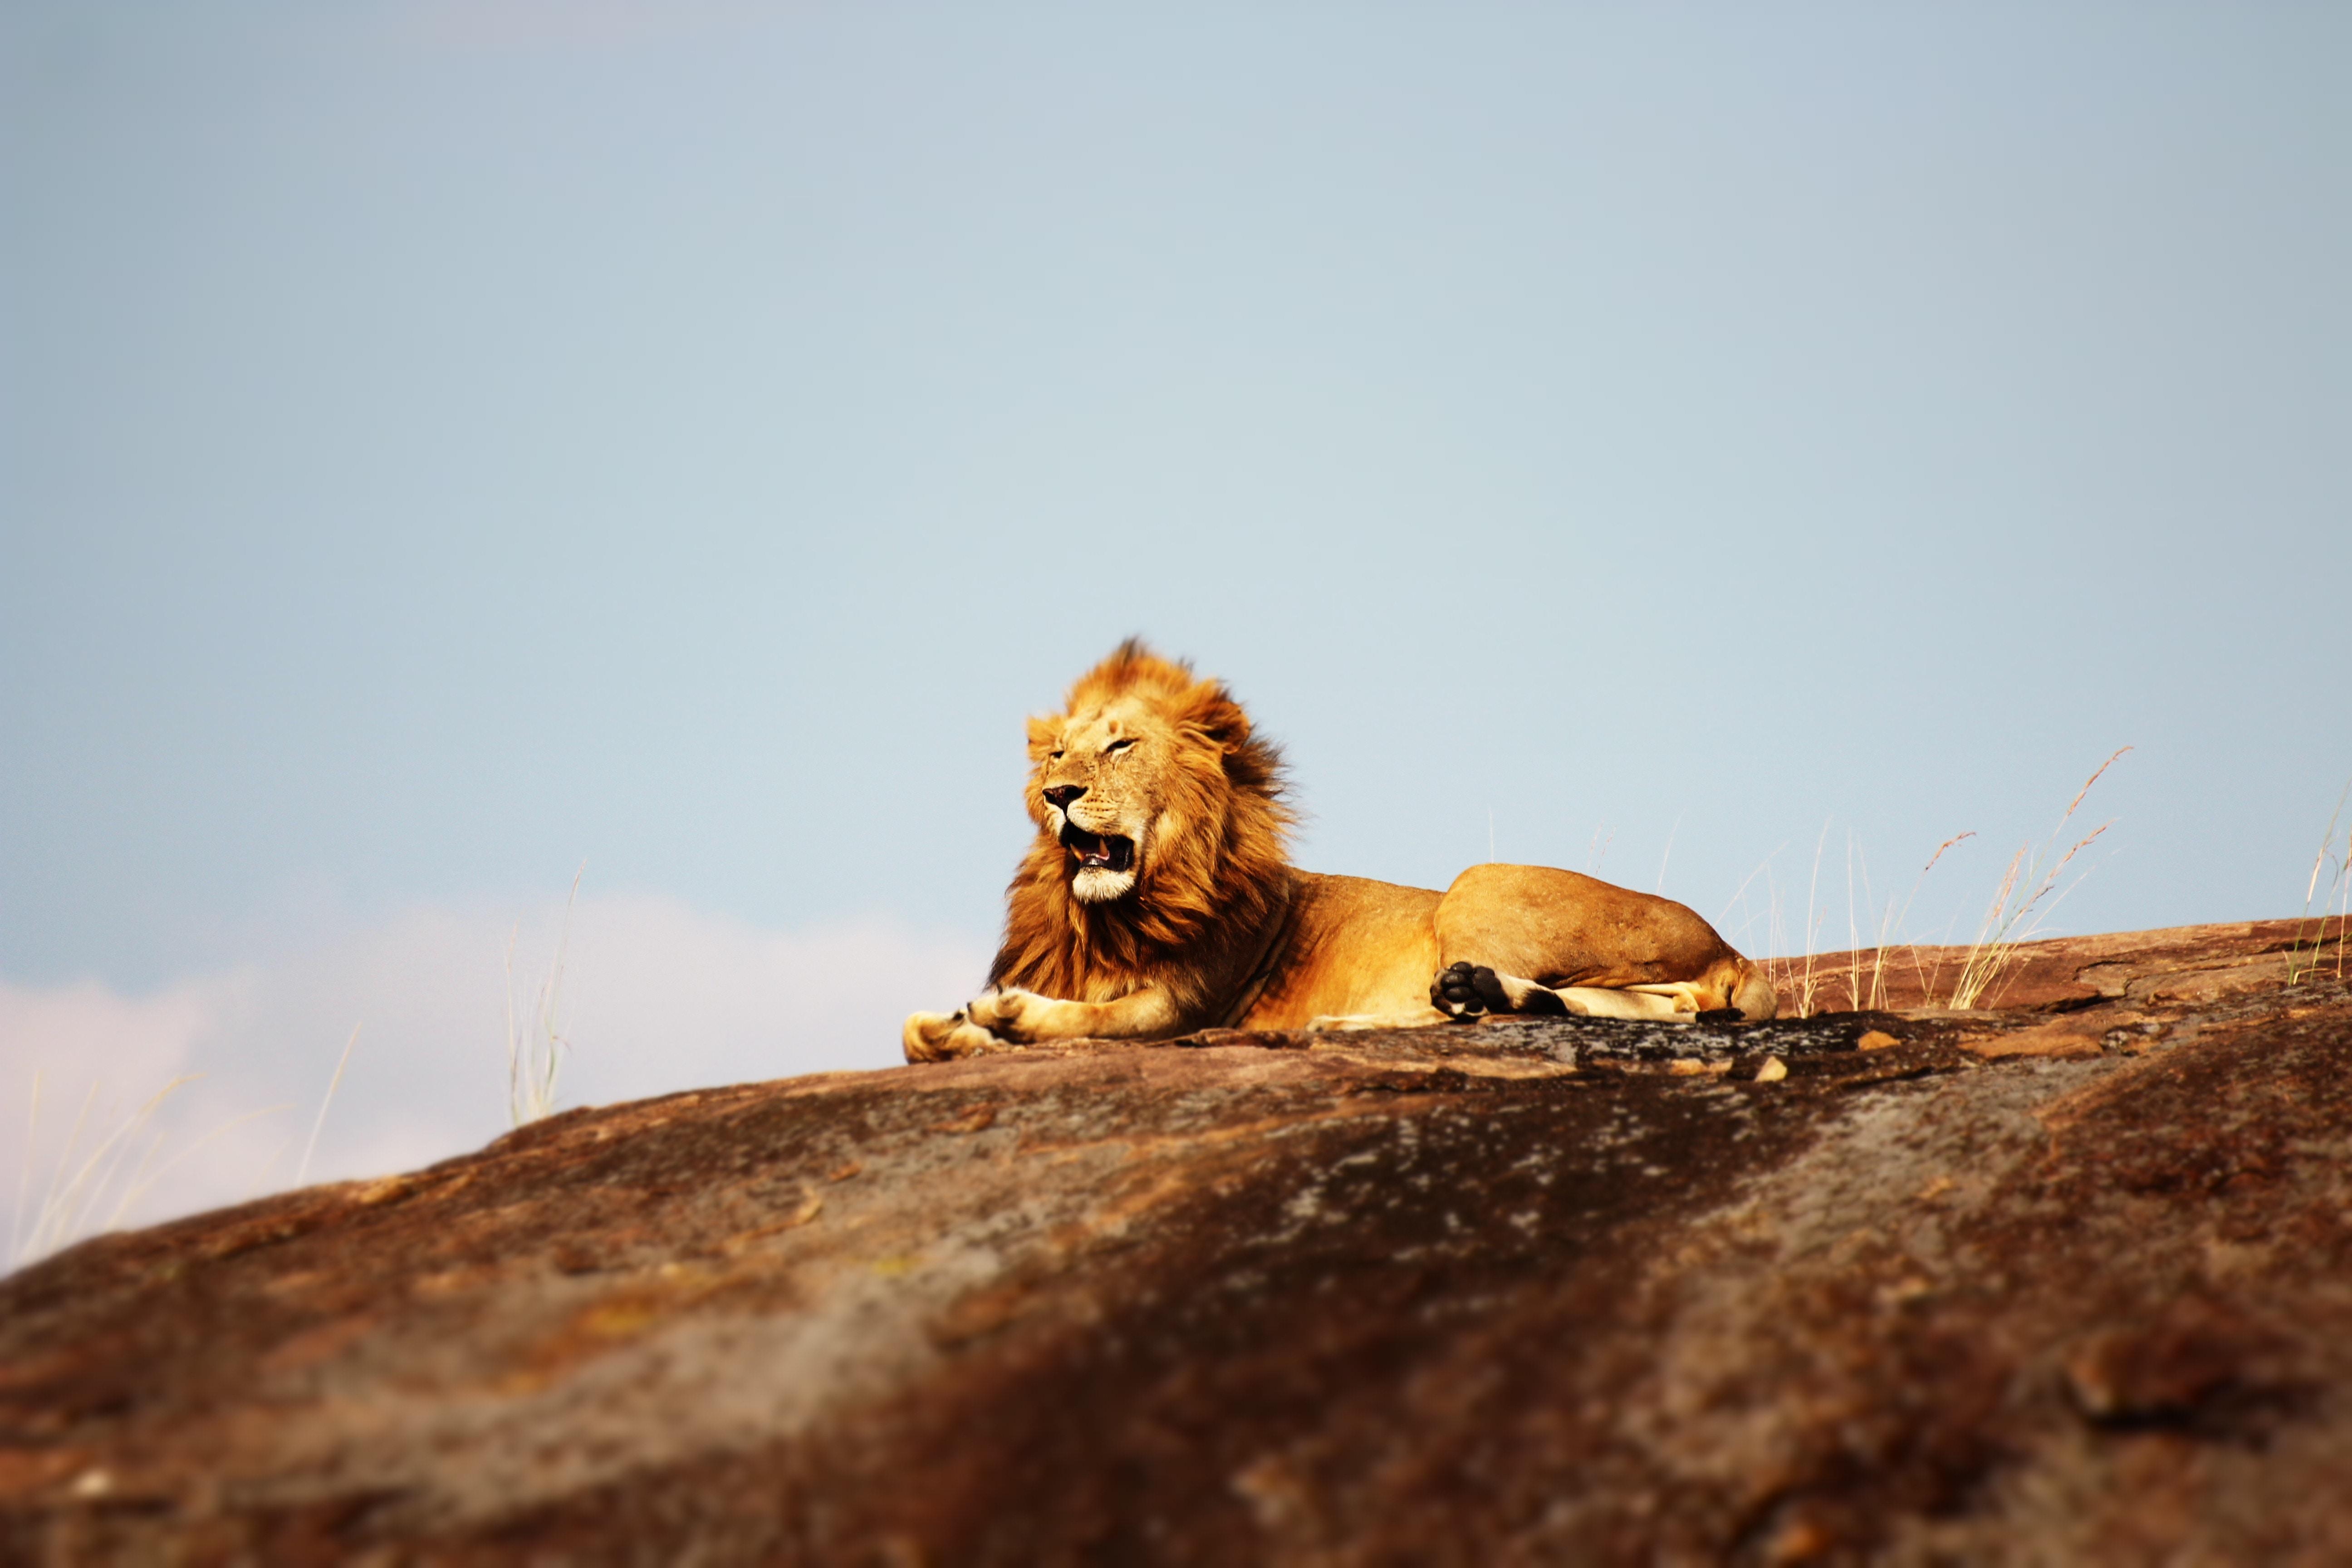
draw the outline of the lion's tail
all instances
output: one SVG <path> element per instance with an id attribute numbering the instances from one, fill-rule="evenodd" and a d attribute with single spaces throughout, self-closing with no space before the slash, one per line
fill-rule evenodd
<path id="1" fill-rule="evenodd" d="M 1729 1006 L 1737 1007 L 1748 1021 L 1766 1021 L 1777 1016 L 1778 994 L 1759 966 L 1746 958 L 1734 956 L 1720 962 L 1708 978 Z"/>

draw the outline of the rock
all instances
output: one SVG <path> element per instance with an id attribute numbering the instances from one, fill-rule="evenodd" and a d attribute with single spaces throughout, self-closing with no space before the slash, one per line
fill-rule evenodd
<path id="1" fill-rule="evenodd" d="M 2030 1009 L 2096 1001 L 2145 999 L 2161 986 L 2168 1000 L 2197 1002 L 2276 989 L 2286 983 L 2292 952 L 2306 968 L 2317 958 L 2331 977 L 2343 956 L 2343 933 L 2315 919 L 2216 924 L 2059 939 L 2021 944 L 2015 963 L 2004 969 L 1982 1002 L 1987 1008 Z M 1793 1004 L 1810 978 L 1817 1009 L 1854 1007 L 1861 1000 L 1889 1010 L 1920 1009 L 1948 1002 L 1970 951 L 1959 946 L 1901 945 L 1769 962 L 1767 971 L 1787 1006 Z"/>
<path id="2" fill-rule="evenodd" d="M 306 1191 L 81 1246 L 0 1283 L 0 1562 L 1217 1563 L 2333 1561 L 2352 1557 L 2352 990 L 2328 976 L 2286 990 L 2276 922 L 2037 944 L 2000 1007 L 1964 1015 L 1885 1011 L 1752 1025 L 1507 1020 L 1391 1034 L 1213 1036 L 1141 1048 L 1094 1041 L 886 1072 L 826 1075 L 565 1113 L 425 1172 Z"/>
<path id="3" fill-rule="evenodd" d="M 2102 1036 L 2065 1020 L 2024 1028 L 1972 1037 L 1966 1041 L 1966 1048 L 1983 1058 L 1995 1059 L 2012 1057 L 2035 1057 L 2074 1058 L 2100 1056 L 2103 1050 Z"/>

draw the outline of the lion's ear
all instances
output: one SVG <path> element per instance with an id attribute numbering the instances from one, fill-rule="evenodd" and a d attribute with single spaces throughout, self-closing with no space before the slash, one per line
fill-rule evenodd
<path id="1" fill-rule="evenodd" d="M 1032 715 L 1026 721 L 1026 733 L 1028 749 L 1034 756 L 1041 755 L 1051 749 L 1060 728 L 1055 720 Z"/>
<path id="2" fill-rule="evenodd" d="M 1253 729 L 1245 712 L 1222 684 L 1205 683 L 1195 689 L 1182 721 L 1186 728 L 1195 730 L 1228 754 L 1240 750 L 1249 740 Z"/>

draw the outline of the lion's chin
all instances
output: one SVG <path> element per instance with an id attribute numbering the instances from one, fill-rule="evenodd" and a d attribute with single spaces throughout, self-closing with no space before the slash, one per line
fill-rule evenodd
<path id="1" fill-rule="evenodd" d="M 1102 868 L 1085 868 L 1076 872 L 1071 880 L 1072 894 L 1080 901 L 1089 903 L 1108 902 L 1124 896 L 1133 889 L 1138 879 L 1132 868 L 1116 871 Z"/>

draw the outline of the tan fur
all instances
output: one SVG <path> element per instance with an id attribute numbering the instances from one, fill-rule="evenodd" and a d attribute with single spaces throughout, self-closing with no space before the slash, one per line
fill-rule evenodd
<path id="1" fill-rule="evenodd" d="M 1026 807 L 1038 830 L 1008 891 L 1006 933 L 989 976 L 992 990 L 955 1015 L 914 1014 L 903 1031 L 909 1061 L 963 1055 L 994 1043 L 1069 1038 L 1162 1038 L 1218 1026 L 1278 1029 L 1320 1023 L 1436 1022 L 1432 977 L 1452 963 L 1493 968 L 1516 1005 L 1547 991 L 1552 1010 L 1669 1018 L 1730 1005 L 1769 1018 L 1776 1003 L 1761 975 L 1686 907 L 1561 870 L 1488 864 L 1466 870 L 1445 894 L 1351 878 L 1302 873 L 1288 864 L 1281 760 L 1222 684 L 1153 655 L 1131 638 L 1072 687 L 1061 715 L 1030 720 Z M 1120 840 L 1132 847 L 1130 866 L 1118 867 Z"/>

